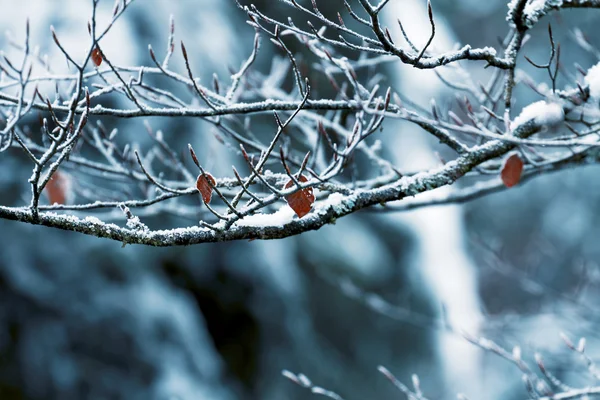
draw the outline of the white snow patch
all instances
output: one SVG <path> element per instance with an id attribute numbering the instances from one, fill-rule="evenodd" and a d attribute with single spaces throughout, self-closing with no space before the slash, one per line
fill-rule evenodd
<path id="1" fill-rule="evenodd" d="M 535 24 L 552 9 L 560 8 L 563 4 L 563 0 L 531 0 L 524 6 L 523 12 L 525 25 L 530 28 Z M 515 10 L 519 0 L 512 0 L 508 5 L 509 11 L 507 16 L 507 20 L 512 22 Z"/>
<path id="2" fill-rule="evenodd" d="M 279 208 L 276 212 L 268 214 L 259 213 L 247 216 L 235 223 L 234 226 L 239 227 L 261 227 L 270 226 L 281 227 L 293 221 L 295 215 L 296 215 L 292 208 L 286 204 Z M 338 213 L 345 211 L 347 207 L 351 206 L 353 201 L 351 196 L 345 196 L 339 193 L 333 193 L 323 200 L 315 203 L 311 212 L 317 212 L 321 210 L 325 210 L 331 207 Z"/>
<path id="3" fill-rule="evenodd" d="M 599 137 L 595 135 L 588 135 L 583 137 L 578 140 L 581 144 L 593 144 L 598 143 L 599 139 Z"/>
<path id="4" fill-rule="evenodd" d="M 337 212 L 337 209 L 344 209 L 344 201 L 349 198 L 340 193 L 331 193 L 327 198 L 323 200 L 318 202 L 316 208 L 319 209 L 326 209 L 329 207 L 333 207 Z"/>
<path id="5" fill-rule="evenodd" d="M 338 193 L 331 193 L 327 198 L 322 201 L 319 202 L 319 205 L 323 207 L 330 206 L 328 205 L 335 206 L 340 204 L 345 198 L 344 194 Z"/>
<path id="6" fill-rule="evenodd" d="M 534 120 L 536 124 L 549 126 L 554 125 L 564 120 L 564 112 L 562 106 L 558 103 L 543 101 L 538 101 L 527 106 L 521 111 L 520 115 L 515 118 L 512 123 L 513 129 L 530 121 Z"/>
<path id="7" fill-rule="evenodd" d="M 270 214 L 266 214 L 258 213 L 253 215 L 247 216 L 240 220 L 235 223 L 236 226 L 257 227 L 274 226 L 282 226 L 292 221 L 295 214 L 293 210 L 286 204 L 282 206 L 279 210 L 275 212 Z"/>
<path id="8" fill-rule="evenodd" d="M 544 10 L 546 7 L 547 1 L 545 0 L 531 0 L 531 1 L 527 3 L 524 9 L 524 14 L 525 14 L 527 18 L 533 18 L 540 13 L 544 12 Z"/>
<path id="9" fill-rule="evenodd" d="M 600 99 L 600 62 L 590 68 L 587 72 L 584 81 L 589 87 L 590 94 L 593 98 Z"/>
<path id="10" fill-rule="evenodd" d="M 105 224 L 98 218 L 94 216 L 86 216 L 82 222 L 102 225 Z"/>
<path id="11" fill-rule="evenodd" d="M 482 50 L 494 56 L 498 55 L 497 54 L 497 52 L 495 48 L 487 46 L 488 47 L 484 47 Z"/>
<path id="12" fill-rule="evenodd" d="M 127 219 L 127 220 L 126 224 L 128 228 L 136 230 L 149 231 L 149 229 L 145 224 L 141 222 L 138 216 L 134 216 L 132 217 Z"/>
<path id="13" fill-rule="evenodd" d="M 199 234 L 207 232 L 214 232 L 210 229 L 205 227 L 199 226 L 189 226 L 187 227 L 177 228 L 165 230 L 152 231 L 155 236 L 166 236 L 172 239 L 178 236 L 181 236 L 189 234 L 192 235 Z M 142 234 L 144 232 L 138 232 L 138 234 Z"/>

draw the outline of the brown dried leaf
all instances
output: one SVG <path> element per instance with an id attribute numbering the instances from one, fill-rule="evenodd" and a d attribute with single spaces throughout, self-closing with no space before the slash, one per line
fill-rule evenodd
<path id="1" fill-rule="evenodd" d="M 520 180 L 524 164 L 523 162 L 517 153 L 514 153 L 507 158 L 504 162 L 501 171 L 501 178 L 505 186 L 509 188 L 514 186 L 518 184 Z"/>
<path id="2" fill-rule="evenodd" d="M 285 198 L 288 204 L 300 218 L 301 218 L 310 212 L 315 199 L 313 188 L 308 188 L 302 189 L 294 193 L 289 195 Z M 284 189 L 287 189 L 294 186 L 294 182 L 290 180 L 285 184 Z M 307 182 L 308 180 L 303 174 L 298 177 L 298 182 Z"/>
<path id="3" fill-rule="evenodd" d="M 208 173 L 204 173 L 206 175 L 200 174 L 197 179 L 196 186 L 202 196 L 204 203 L 210 203 L 212 196 L 212 187 L 216 185 L 216 181 L 212 175 Z"/>
<path id="4" fill-rule="evenodd" d="M 103 60 L 103 58 L 99 48 L 97 47 L 96 47 L 92 50 L 91 57 L 93 62 L 96 66 L 100 66 Z"/>

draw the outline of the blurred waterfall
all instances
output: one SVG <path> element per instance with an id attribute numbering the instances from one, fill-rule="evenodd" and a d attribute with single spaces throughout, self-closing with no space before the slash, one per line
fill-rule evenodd
<path id="1" fill-rule="evenodd" d="M 417 239 L 417 251 L 409 268 L 415 270 L 420 275 L 434 302 L 444 308 L 449 322 L 457 329 L 477 334 L 482 320 L 480 300 L 478 294 L 477 271 L 465 248 L 465 230 L 461 205 L 451 205 L 424 209 L 388 216 L 399 223 L 408 225 Z M 473 386 L 480 382 L 480 351 L 461 339 L 444 332 L 439 332 L 437 337 L 439 354 L 445 377 L 448 393 L 455 393 L 469 388 L 469 393 L 480 393 Z M 396 167 L 411 171 L 424 170 L 441 165 L 441 161 L 435 153 L 434 142 L 427 133 L 415 125 L 404 123 L 398 123 L 387 127 L 384 141 L 391 150 Z M 409 38 L 419 50 L 424 46 L 431 33 L 425 0 L 390 1 L 383 14 L 383 19 L 393 32 L 395 41 L 407 47 L 397 23 L 399 18 Z M 395 80 L 389 83 L 395 86 L 401 95 L 428 109 L 431 100 L 443 93 L 444 86 L 432 70 L 422 70 L 396 63 L 389 69 Z M 430 50 L 441 52 L 450 50 L 454 44 L 454 36 L 441 14 L 434 14 L 436 25 L 436 34 Z M 436 191 L 449 191 L 451 187 L 444 187 Z M 431 194 L 427 193 L 418 196 L 425 197 Z"/>

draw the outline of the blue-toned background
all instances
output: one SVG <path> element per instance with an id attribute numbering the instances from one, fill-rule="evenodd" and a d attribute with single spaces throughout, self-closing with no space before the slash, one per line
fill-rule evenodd
<path id="1" fill-rule="evenodd" d="M 520 344 L 524 358 L 534 365 L 533 354 L 539 351 L 555 374 L 575 386 L 586 384 L 585 365 L 570 353 L 558 335 L 563 331 L 574 339 L 585 335 L 591 357 L 598 353 L 600 314 L 596 309 L 600 274 L 599 218 L 600 190 L 597 167 L 586 167 L 541 177 L 521 186 L 460 206 L 437 207 L 402 213 L 359 212 L 315 232 L 283 240 L 200 245 L 184 248 L 156 249 L 119 243 L 0 220 L 0 399 L 307 399 L 313 395 L 281 376 L 282 369 L 305 373 L 312 381 L 349 399 L 402 399 L 402 394 L 376 370 L 382 364 L 407 384 L 416 373 L 428 398 L 453 399 L 459 391 L 471 399 L 507 399 L 527 397 L 518 368 L 467 343 L 457 332 L 461 330 L 493 339 L 509 349 Z M 102 43 L 108 57 L 117 65 L 151 65 L 147 44 L 161 52 L 166 48 L 170 13 L 176 20 L 176 40 L 184 40 L 196 74 L 209 83 L 213 72 L 227 80 L 229 64 L 237 68 L 251 50 L 253 32 L 233 0 L 137 0 Z M 83 52 L 88 40 L 86 25 L 92 1 L 0 0 L 0 26 L 22 41 L 26 17 L 31 19 L 31 39 L 60 71 L 67 68 L 48 32 L 52 24 L 68 51 Z M 454 43 L 495 46 L 507 32 L 505 1 L 432 0 L 438 27 L 435 49 L 450 49 Z M 542 63 L 549 54 L 547 23 L 552 23 L 556 40 L 562 44 L 562 69 L 577 79 L 576 62 L 585 69 L 598 61 L 573 43 L 572 28 L 580 28 L 594 44 L 600 43 L 598 11 L 570 11 L 544 19 L 534 30 L 522 53 Z M 190 141 L 214 171 L 226 173 L 231 161 L 208 124 L 194 120 L 152 120 L 152 127 L 163 130 L 168 141 L 183 152 Z M 381 136 L 391 159 L 402 168 L 413 170 L 436 165 L 435 146 L 426 133 L 406 124 L 389 122 Z M 425 72 L 397 64 L 387 64 L 379 66 L 388 83 L 422 105 L 435 95 L 441 103 L 454 97 L 429 70 Z M 27 179 L 32 170 L 24 156 L 15 151 L 0 154 L 0 203 L 14 205 L 27 203 Z M 425 0 L 390 0 L 385 22 L 400 41 L 396 18 L 400 18 L 417 46 L 426 42 L 429 32 Z M 141 120 L 105 122 L 121 129 L 120 140 L 144 144 L 148 138 Z M 303 18 L 281 2 L 263 0 L 254 3 L 272 16 Z M 274 56 L 283 56 L 265 39 L 255 67 L 267 73 Z M 516 90 L 515 112 L 538 97 L 524 85 Z M 316 0 L 327 15 L 344 8 L 341 0 Z M 481 63 L 464 64 L 478 80 L 490 76 Z M 538 81 L 548 80 L 545 71 L 536 71 L 520 57 L 519 64 Z M 101 0 L 100 22 L 109 20 L 113 2 Z M 190 222 L 166 216 L 156 221 L 169 226 Z M 563 73 L 558 86 L 574 87 L 575 80 Z M 170 67 L 182 69 L 182 56 L 176 50 Z M 0 44 L 6 55 L 17 56 L 4 37 Z M 290 47 L 300 52 L 303 48 L 288 37 Z"/>

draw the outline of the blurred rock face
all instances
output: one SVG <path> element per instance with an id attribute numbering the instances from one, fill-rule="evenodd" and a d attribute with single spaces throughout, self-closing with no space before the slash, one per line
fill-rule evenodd
<path id="1" fill-rule="evenodd" d="M 222 364 L 206 331 L 206 326 L 192 299 L 172 285 L 162 276 L 152 272 L 154 265 L 141 259 L 138 264 L 133 259 L 105 256 L 88 239 L 60 233 L 49 239 L 43 233 L 28 229 L 11 229 L 13 239 L 24 241 L 4 250 L 0 262 L 0 326 L 0 390 L 1 398 L 61 399 L 152 398 L 231 398 L 222 377 Z M 2 239 L 7 240 L 6 233 L 10 230 L 2 225 Z M 44 241 L 52 242 L 52 249 L 38 244 Z M 87 249 L 74 255 L 72 250 L 76 247 Z"/>
<path id="2" fill-rule="evenodd" d="M 157 253 L 147 249 L 122 249 L 117 245 L 65 233 L 34 229 L 1 221 L 0 240 L 11 244 L 0 252 L 0 399 L 196 399 L 200 398 L 233 399 L 236 383 L 228 380 L 223 361 L 195 298 L 187 290 L 173 283 L 169 274 L 155 259 Z M 88 41 L 86 22 L 91 9 L 91 2 L 68 1 L 59 3 L 33 1 L 22 7 L 2 7 L 14 13 L 2 15 L 3 24 L 17 42 L 23 39 L 26 18 L 30 18 L 32 47 L 39 46 L 43 54 L 47 53 L 55 72 L 69 72 L 64 58 L 59 55 L 49 33 L 49 25 L 54 25 L 63 45 L 75 55 Z M 139 8 L 135 2 L 106 38 L 105 46 L 117 64 L 124 65 L 146 62 L 147 43 L 160 39 L 165 45 L 170 13 L 185 17 L 185 1 L 173 7 L 157 3 L 150 7 L 140 2 Z M 1 159 L 3 188 L 13 188 L 0 194 L 2 203 L 22 203 L 27 193 L 24 160 L 13 157 L 11 161 Z M 206 27 L 211 18 L 227 14 L 227 6 L 208 1 L 193 2 L 205 11 L 193 17 L 182 18 L 176 29 L 190 40 L 206 34 L 197 26 Z M 101 1 L 98 16 L 99 27 L 110 19 L 112 2 Z M 18 54 L 3 40 L 2 45 L 8 55 Z M 199 45 L 196 54 L 214 54 L 214 49 L 203 49 Z M 203 65 L 209 65 L 212 60 L 204 58 Z M 227 41 L 227 28 L 221 37 Z M 218 57 L 218 62 L 227 62 L 226 58 Z M 234 50 L 223 52 L 234 56 Z M 226 26 L 215 24 L 214 29 Z"/>

